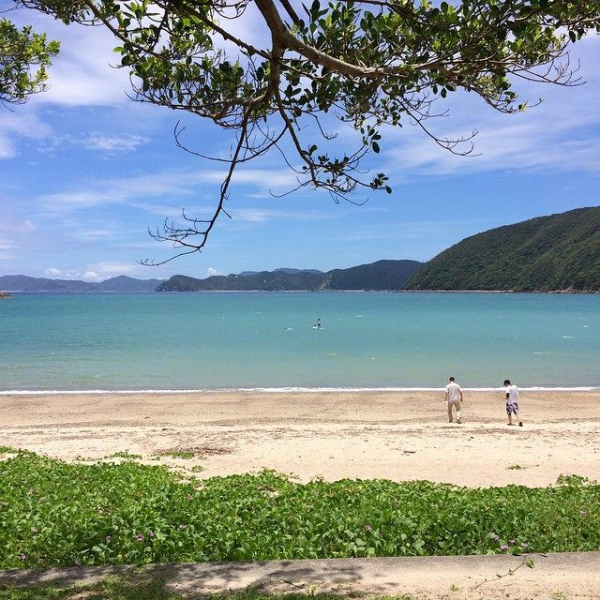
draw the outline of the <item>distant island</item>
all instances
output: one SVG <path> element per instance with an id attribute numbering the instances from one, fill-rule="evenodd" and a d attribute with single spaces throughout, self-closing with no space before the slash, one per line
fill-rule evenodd
<path id="1" fill-rule="evenodd" d="M 21 275 L 0 276 L 0 289 L 10 292 L 33 293 L 122 293 L 153 292 L 165 280 L 153 279 L 143 280 L 122 276 L 111 278 L 101 282 L 89 282 L 78 280 L 72 280 L 37 278 Z"/>
<path id="2" fill-rule="evenodd" d="M 423 264 L 417 261 L 405 260 L 382 260 L 374 263 L 362 265 L 346 269 L 337 269 L 326 272 L 314 270 L 280 269 L 270 272 L 248 272 L 223 276 L 214 276 L 203 279 L 196 279 L 180 275 L 174 276 L 158 286 L 157 291 L 163 292 L 169 291 L 331 291 L 399 291 L 403 289 L 408 280 Z"/>
<path id="3" fill-rule="evenodd" d="M 280 268 L 273 271 L 245 271 L 241 273 L 198 279 L 183 275 L 176 275 L 167 280 L 142 280 L 121 276 L 98 282 L 36 278 L 18 275 L 0 277 L 0 288 L 6 292 L 83 293 L 195 292 L 206 291 L 508 291 L 521 292 L 600 292 L 600 207 L 591 207 L 533 219 L 493 229 L 467 238 L 441 253 L 426 263 L 410 260 L 382 260 L 345 269 L 336 269 L 326 272 L 313 269 Z"/>

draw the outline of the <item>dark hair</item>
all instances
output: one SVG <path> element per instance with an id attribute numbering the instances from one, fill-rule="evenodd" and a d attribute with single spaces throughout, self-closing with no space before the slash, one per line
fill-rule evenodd
<path id="1" fill-rule="evenodd" d="M 449 379 L 449 381 L 455 381 L 455 379 L 452 375 Z"/>
<path id="2" fill-rule="evenodd" d="M 504 382 L 504 385 L 511 385 L 511 384 L 510 380 L 506 379 Z"/>

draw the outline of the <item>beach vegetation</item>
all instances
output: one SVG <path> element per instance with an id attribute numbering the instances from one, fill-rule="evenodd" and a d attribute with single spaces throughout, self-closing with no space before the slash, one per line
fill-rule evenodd
<path id="1" fill-rule="evenodd" d="M 291 593 L 279 594 L 265 593 L 260 590 L 252 589 L 239 592 L 212 594 L 208 596 L 187 591 L 181 594 L 168 588 L 167 582 L 164 577 L 142 572 L 107 577 L 95 583 L 65 586 L 41 584 L 24 587 L 8 586 L 0 587 L 0 600 L 184 600 L 343 600 L 349 597 L 361 597 L 361 594 L 347 595 L 338 595 L 331 593 Z M 417 596 L 406 594 L 398 596 L 385 596 L 380 600 L 420 600 Z M 369 596 L 373 600 L 377 600 L 377 597 Z"/>
<path id="2" fill-rule="evenodd" d="M 143 458 L 141 455 L 128 452 L 130 451 L 117 451 L 106 458 L 112 459 L 116 458 L 126 460 L 135 460 Z"/>
<path id="3" fill-rule="evenodd" d="M 158 454 L 159 457 L 165 457 L 176 458 L 185 460 L 189 460 L 195 458 L 195 453 L 190 450 L 173 450 L 171 451 L 164 451 Z"/>
<path id="4" fill-rule="evenodd" d="M 184 597 L 166 588 L 166 577 L 141 571 L 136 572 L 109 576 L 92 583 L 83 583 L 75 585 L 47 584 L 36 584 L 24 586 L 0 586 L 0 600 L 144 600 L 179 600 Z M 186 594 L 186 599 L 190 600 L 190 595 Z"/>
<path id="5" fill-rule="evenodd" d="M 600 550 L 600 485 L 575 476 L 564 477 L 554 486 L 543 488 L 511 486 L 503 488 L 471 489 L 422 481 L 396 483 L 386 480 L 342 480 L 334 483 L 320 480 L 302 484 L 270 471 L 249 475 L 184 480 L 164 465 L 145 465 L 130 461 L 119 463 L 71 464 L 22 450 L 0 462 L 0 568 L 9 569 L 85 565 L 141 565 L 157 563 L 389 556 L 406 556 L 583 551 Z"/>
<path id="6" fill-rule="evenodd" d="M 175 245 L 176 256 L 202 250 L 220 215 L 229 215 L 225 207 L 238 167 L 271 153 L 283 155 L 283 164 L 291 169 L 290 187 L 278 192 L 282 195 L 302 188 L 323 191 L 339 202 L 342 198 L 358 204 L 375 191 L 393 192 L 386 173 L 366 168 L 365 159 L 383 152 L 385 131 L 412 123 L 441 148 L 458 155 L 471 154 L 476 131 L 446 138 L 432 123 L 447 110 L 449 97 L 464 91 L 497 111 L 508 114 L 523 111 L 532 104 L 518 96 L 514 83 L 523 80 L 569 86 L 580 82 L 568 57 L 568 48 L 590 33 L 600 31 L 600 4 L 595 0 L 563 2 L 539 0 L 435 2 L 425 0 L 335 1 L 242 0 L 197 2 L 193 0 L 132 0 L 117 2 L 106 0 L 16 0 L 16 6 L 47 12 L 64 23 L 102 26 L 114 36 L 121 67 L 129 70 L 135 99 L 200 117 L 232 136 L 229 142 L 215 149 L 212 157 L 187 145 L 184 126 L 176 126 L 175 139 L 178 146 L 192 154 L 224 163 L 224 177 L 214 200 L 214 208 L 196 218 L 183 212 L 181 225 L 168 220 L 152 234 L 155 239 Z M 26 55 L 16 63 L 27 67 L 31 61 Z M 349 133 L 339 140 L 339 125 Z M 221 151 L 230 146 L 229 156 Z"/>

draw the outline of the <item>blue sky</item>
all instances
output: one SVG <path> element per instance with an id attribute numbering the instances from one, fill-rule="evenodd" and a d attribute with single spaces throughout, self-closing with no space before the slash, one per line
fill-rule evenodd
<path id="1" fill-rule="evenodd" d="M 438 135 L 461 136 L 477 129 L 476 156 L 465 158 L 448 154 L 411 125 L 385 132 L 381 154 L 369 158 L 368 167 L 388 173 L 393 194 L 372 193 L 364 206 L 333 202 L 329 196 L 307 190 L 277 199 L 269 192 L 283 193 L 293 186 L 294 177 L 274 154 L 239 171 L 226 206 L 232 218 L 221 218 L 204 251 L 153 268 L 138 264 L 141 259 L 165 260 L 174 254 L 171 246 L 153 241 L 146 229 L 160 227 L 166 217 L 178 219 L 184 206 L 190 215 L 205 216 L 215 203 L 224 165 L 195 157 L 177 148 L 172 134 L 178 118 L 186 128 L 184 142 L 198 152 L 226 155 L 231 142 L 222 132 L 192 116 L 132 101 L 126 94 L 131 89 L 126 72 L 112 67 L 117 61 L 112 38 L 98 28 L 66 27 L 29 10 L 9 14 L 20 24 L 30 23 L 62 42 L 62 52 L 50 71 L 50 90 L 31 99 L 26 105 L 0 108 L 0 273 L 97 281 L 120 275 L 142 278 L 167 278 L 179 272 L 194 277 L 287 267 L 329 269 L 344 268 L 383 259 L 408 259 L 425 261 L 464 238 L 489 229 L 535 217 L 600 204 L 600 39 L 595 35 L 572 47 L 572 59 L 582 61 L 579 76 L 587 83 L 575 88 L 521 85 L 522 99 L 545 101 L 521 115 L 501 115 L 468 94 L 455 95 L 438 109 L 448 109 L 450 115 L 431 123 Z M 340 144 L 350 139 L 340 130 Z M 1 8 L 13 3 L 0 0 Z"/>

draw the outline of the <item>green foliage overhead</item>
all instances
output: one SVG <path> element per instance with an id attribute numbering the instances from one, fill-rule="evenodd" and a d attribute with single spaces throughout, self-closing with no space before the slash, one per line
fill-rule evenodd
<path id="1" fill-rule="evenodd" d="M 414 123 L 443 147 L 455 153 L 470 153 L 472 133 L 461 139 L 439 139 L 429 128 L 427 119 L 440 113 L 434 106 L 459 89 L 471 93 L 498 111 L 509 113 L 523 109 L 528 101 L 518 99 L 513 87 L 514 78 L 568 85 L 575 82 L 566 54 L 569 45 L 600 29 L 600 3 L 596 0 L 565 2 L 561 0 L 469 0 L 435 3 L 425 0 L 359 0 L 303 3 L 297 0 L 122 0 L 16 0 L 16 5 L 44 11 L 67 23 L 104 25 L 115 37 L 122 66 L 130 71 L 136 99 L 203 117 L 234 134 L 229 166 L 212 215 L 203 220 L 184 215 L 183 227 L 167 221 L 154 235 L 158 240 L 172 242 L 181 254 L 200 251 L 224 206 L 237 165 L 278 150 L 296 174 L 297 186 L 326 190 L 337 200 L 361 191 L 391 191 L 387 175 L 379 172 L 368 175 L 359 167 L 366 154 L 382 152 L 384 127 Z M 336 118 L 356 132 L 354 143 L 337 144 L 335 130 L 324 114 Z M 259 31 L 260 36 L 243 36 L 250 29 Z M 180 129 L 176 140 L 184 147 Z"/>
<path id="2" fill-rule="evenodd" d="M 127 564 L 382 556 L 405 556 L 600 550 L 600 486 L 571 475 L 549 489 L 511 486 L 504 488 L 470 489 L 424 482 L 395 483 L 387 480 L 296 483 L 271 472 L 186 482 L 164 467 L 125 462 L 118 464 L 69 464 L 25 452 L 7 453 L 0 462 L 0 569 L 88 565 Z"/>
<path id="3" fill-rule="evenodd" d="M 34 33 L 31 27 L 18 28 L 6 18 L 0 18 L 0 103 L 17 104 L 26 101 L 29 96 L 46 90 L 47 68 L 59 51 L 59 42 L 48 42 L 45 35 Z"/>
<path id="4" fill-rule="evenodd" d="M 406 289 L 417 290 L 485 290 L 508 291 L 600 291 L 600 207 L 578 209 L 561 214 L 537 218 L 492 230 L 467 238 L 443 252 L 427 263 L 409 279 Z"/>

